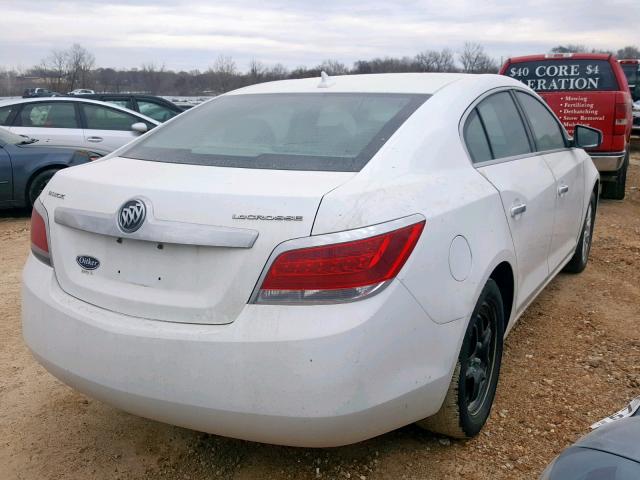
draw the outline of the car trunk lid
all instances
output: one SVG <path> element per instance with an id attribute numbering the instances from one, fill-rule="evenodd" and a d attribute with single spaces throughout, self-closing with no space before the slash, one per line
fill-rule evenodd
<path id="1" fill-rule="evenodd" d="M 55 177 L 50 186 L 61 198 L 45 197 L 51 223 L 52 256 L 57 279 L 62 289 L 73 296 L 102 308 L 137 317 L 168 321 L 210 324 L 230 323 L 236 318 L 246 303 L 271 252 L 281 241 L 310 235 L 315 215 L 323 195 L 352 177 L 355 173 L 228 168 L 154 162 L 120 158 L 115 158 L 64 171 Z M 119 209 L 131 199 L 141 200 L 146 207 L 146 218 L 139 230 L 129 234 L 122 232 L 116 222 Z"/>

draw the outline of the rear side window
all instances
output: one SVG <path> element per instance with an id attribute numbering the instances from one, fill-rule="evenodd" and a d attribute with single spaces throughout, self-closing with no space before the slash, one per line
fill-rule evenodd
<path id="1" fill-rule="evenodd" d="M 490 160 L 492 159 L 492 155 L 486 135 L 481 121 L 475 108 L 468 117 L 464 129 L 464 137 L 466 145 L 473 162 L 477 163 Z"/>
<path id="2" fill-rule="evenodd" d="M 530 153 L 531 149 L 526 131 L 520 115 L 512 98 L 508 92 L 501 92 L 492 95 L 481 102 L 477 107 L 477 111 L 484 126 L 494 158 L 497 159 Z"/>
<path id="3" fill-rule="evenodd" d="M 630 87 L 634 87 L 638 83 L 639 73 L 640 66 L 636 64 L 620 64 L 626 77 Z"/>
<path id="4" fill-rule="evenodd" d="M 99 105 L 87 104 L 82 104 L 82 108 L 84 112 L 86 123 L 88 129 L 105 130 L 113 130 L 130 131 L 133 124 L 141 121 L 136 117 L 121 111 L 104 107 Z"/>
<path id="5" fill-rule="evenodd" d="M 589 60 L 585 59 L 575 60 L 568 58 L 553 59 L 525 62 L 511 63 L 504 74 L 522 82 L 537 92 L 564 91 L 617 91 L 619 87 L 610 63 L 606 60 Z"/>
<path id="6" fill-rule="evenodd" d="M 29 103 L 23 104 L 20 112 L 14 122 L 14 126 L 30 127 L 53 128 L 79 128 L 79 124 L 77 120 L 75 107 L 72 103 L 54 102 L 41 102 L 37 103 Z"/>
<path id="7" fill-rule="evenodd" d="M 168 120 L 178 113 L 173 111 L 167 107 L 154 102 L 149 101 L 145 100 L 137 100 L 138 108 L 139 112 L 144 115 L 160 122 L 164 122 Z"/>
<path id="8" fill-rule="evenodd" d="M 516 95 L 530 123 L 535 142 L 538 151 L 543 151 L 566 148 L 565 139 L 562 130 L 558 122 L 542 103 L 532 96 L 522 92 L 516 92 Z"/>
<path id="9" fill-rule="evenodd" d="M 254 94 L 222 96 L 180 117 L 121 154 L 126 157 L 156 161 L 230 167 L 298 170 L 359 171 L 409 116 L 427 99 L 429 95 L 366 93 L 280 93 L 274 94 Z"/>
<path id="10" fill-rule="evenodd" d="M 17 106 L 14 105 L 10 106 L 0 107 L 0 125 L 4 126 L 8 126 L 8 123 L 12 113 L 17 109 Z"/>

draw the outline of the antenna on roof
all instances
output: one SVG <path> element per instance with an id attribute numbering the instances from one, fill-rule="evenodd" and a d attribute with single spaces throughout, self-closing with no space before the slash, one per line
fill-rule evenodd
<path id="1" fill-rule="evenodd" d="M 317 88 L 328 88 L 335 84 L 335 80 L 332 79 L 325 71 L 321 71 L 321 80 Z"/>

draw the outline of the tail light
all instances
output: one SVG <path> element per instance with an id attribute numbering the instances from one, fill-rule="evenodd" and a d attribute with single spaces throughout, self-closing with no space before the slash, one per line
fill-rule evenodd
<path id="1" fill-rule="evenodd" d="M 323 243 L 305 248 L 291 248 L 279 253 L 269 267 L 253 299 L 255 303 L 334 303 L 357 300 L 367 297 L 381 290 L 391 279 L 395 278 L 411 254 L 425 226 L 424 220 L 407 225 L 405 219 L 404 226 L 376 234 L 375 227 L 317 237 L 310 237 L 304 240 Z M 348 236 L 351 240 L 336 242 L 331 242 L 342 235 Z"/>
<path id="2" fill-rule="evenodd" d="M 37 200 L 34 204 L 31 217 L 31 250 L 35 257 L 44 263 L 51 266 L 51 260 L 49 244 L 48 225 L 48 216 L 41 202 Z"/>
<path id="3" fill-rule="evenodd" d="M 626 134 L 629 118 L 631 115 L 630 107 L 629 103 L 616 103 L 615 108 L 614 135 L 622 135 Z"/>

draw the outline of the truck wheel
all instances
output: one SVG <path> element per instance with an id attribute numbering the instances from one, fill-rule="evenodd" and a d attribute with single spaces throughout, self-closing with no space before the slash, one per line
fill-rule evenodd
<path id="1" fill-rule="evenodd" d="M 616 180 L 613 182 L 602 182 L 602 192 L 601 196 L 606 199 L 623 200 L 625 196 L 626 175 L 629 163 L 629 151 L 627 151 L 623 165 L 617 173 Z"/>
<path id="2" fill-rule="evenodd" d="M 564 268 L 564 272 L 575 273 L 581 273 L 586 267 L 592 242 L 593 230 L 595 221 L 596 205 L 596 198 L 594 193 L 592 193 L 580 236 L 573 256 Z"/>
<path id="3" fill-rule="evenodd" d="M 428 430 L 455 438 L 470 438 L 478 434 L 488 418 L 494 400 L 500 368 L 503 347 L 504 325 L 504 313 L 502 297 L 495 280 L 489 279 L 479 298 L 466 331 L 462 346 L 445 399 L 439 411 L 433 416 L 417 422 L 418 425 Z"/>
<path id="4" fill-rule="evenodd" d="M 31 180 L 28 188 L 26 197 L 28 201 L 29 206 L 33 206 L 35 201 L 46 186 L 49 181 L 55 174 L 59 169 L 51 168 L 38 173 Z"/>

